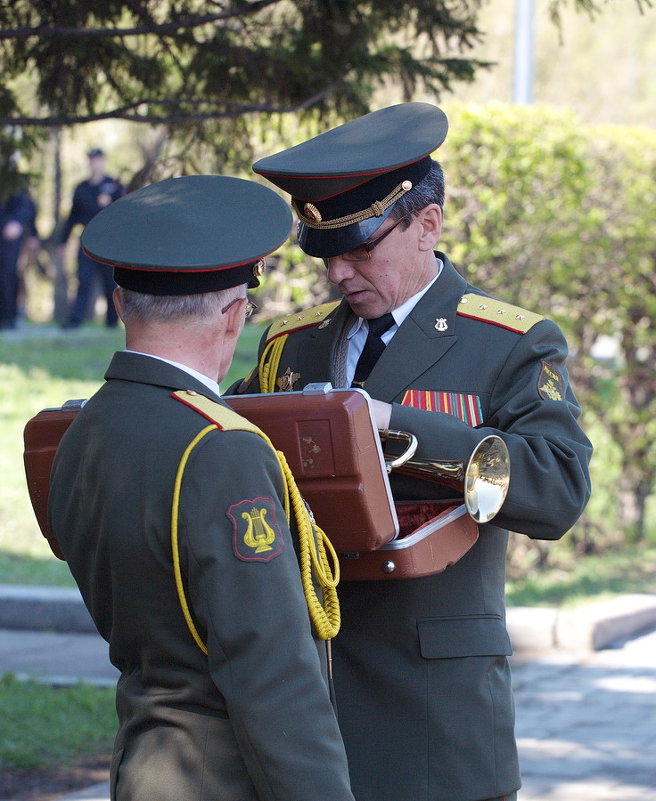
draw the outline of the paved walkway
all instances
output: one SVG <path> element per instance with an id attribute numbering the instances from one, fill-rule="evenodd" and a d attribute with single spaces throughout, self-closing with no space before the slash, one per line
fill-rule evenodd
<path id="1" fill-rule="evenodd" d="M 524 785 L 518 801 L 656 801 L 656 626 L 597 651 L 585 650 L 578 654 L 565 651 L 545 650 L 531 654 L 520 650 L 513 660 L 518 742 Z M 70 683 L 81 679 L 98 685 L 113 686 L 118 675 L 107 659 L 107 645 L 96 634 L 1 628 L 0 633 L 0 674 L 8 671 L 54 683 Z M 102 783 L 59 801 L 108 801 L 108 784 Z"/>
<path id="2" fill-rule="evenodd" d="M 520 801 L 656 801 L 656 628 L 609 648 L 574 658 L 570 655 L 552 654 L 528 661 L 516 660 L 513 669 L 516 701 L 517 733 L 523 778 L 523 788 L 519 795 Z"/>

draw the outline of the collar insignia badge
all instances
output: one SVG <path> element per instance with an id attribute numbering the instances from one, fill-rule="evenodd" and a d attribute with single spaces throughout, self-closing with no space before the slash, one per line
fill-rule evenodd
<path id="1" fill-rule="evenodd" d="M 278 377 L 276 381 L 279 391 L 284 392 L 289 392 L 293 391 L 294 384 L 300 379 L 300 373 L 294 373 L 290 367 L 288 367 L 282 376 Z"/>

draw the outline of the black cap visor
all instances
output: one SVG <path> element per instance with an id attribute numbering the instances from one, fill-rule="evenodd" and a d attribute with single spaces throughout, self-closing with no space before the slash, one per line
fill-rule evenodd
<path id="1" fill-rule="evenodd" d="M 378 229 L 391 213 L 393 206 L 389 206 L 380 216 L 372 217 L 345 227 L 329 229 L 321 229 L 313 228 L 301 221 L 299 222 L 297 234 L 299 245 L 306 254 L 319 258 L 332 258 L 352 250 L 367 241 Z"/>

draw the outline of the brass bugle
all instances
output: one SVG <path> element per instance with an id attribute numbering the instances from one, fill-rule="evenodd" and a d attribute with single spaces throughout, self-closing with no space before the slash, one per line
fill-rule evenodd
<path id="1" fill-rule="evenodd" d="M 403 453 L 398 457 L 386 459 L 387 473 L 396 472 L 451 487 L 461 492 L 469 515 L 478 523 L 488 523 L 499 512 L 507 494 L 510 478 L 510 459 L 506 443 L 498 435 L 489 435 L 479 442 L 467 462 L 452 460 L 441 460 L 426 458 L 414 458 L 418 443 L 416 437 L 408 432 L 387 429 L 379 431 L 382 440 L 395 440 L 404 442 L 406 447 Z"/>

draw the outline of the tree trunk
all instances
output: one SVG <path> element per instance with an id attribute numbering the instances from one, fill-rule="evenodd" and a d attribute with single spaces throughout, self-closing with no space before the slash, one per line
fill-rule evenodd
<path id="1" fill-rule="evenodd" d="M 640 543 L 644 542 L 646 537 L 646 511 L 647 501 L 653 491 L 653 479 L 644 476 L 634 481 L 629 473 L 625 473 L 620 477 L 617 496 L 620 507 L 619 512 L 619 518 L 628 538 L 631 542 Z"/>

